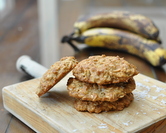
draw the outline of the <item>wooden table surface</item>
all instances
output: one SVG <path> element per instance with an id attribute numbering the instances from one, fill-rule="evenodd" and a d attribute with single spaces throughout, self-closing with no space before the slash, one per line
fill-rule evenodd
<path id="1" fill-rule="evenodd" d="M 12 12 L 0 21 L 0 80 L 1 78 L 0 87 L 1 89 L 5 86 L 11 85 L 20 82 L 33 78 L 27 75 L 19 73 L 16 69 L 15 64 L 17 59 L 22 55 L 28 55 L 32 57 L 32 59 L 40 63 L 42 59 L 40 57 L 40 42 L 38 22 L 37 1 L 35 0 L 16 0 L 15 7 Z M 108 11 L 115 10 L 125 10 L 132 11 L 146 15 L 152 18 L 159 28 L 160 30 L 160 36 L 163 42 L 162 46 L 163 45 L 166 49 L 166 25 L 165 27 L 166 19 L 166 4 L 165 0 L 156 1 L 156 2 L 145 1 L 119 0 L 114 1 L 112 0 L 102 0 L 102 4 L 100 0 L 79 0 L 61 1 L 59 0 L 59 33 L 60 37 L 67 34 L 71 33 L 73 29 L 73 24 L 76 19 L 81 15 L 85 13 L 98 12 Z M 166 82 L 166 65 L 158 68 L 153 67 L 143 60 L 135 56 L 126 53 L 114 51 L 103 49 L 85 48 L 79 53 L 75 53 L 73 49 L 69 45 L 60 43 L 60 57 L 66 56 L 73 55 L 79 60 L 86 58 L 90 55 L 100 54 L 113 55 L 118 55 L 124 58 L 138 67 L 139 72 L 147 76 L 154 78 L 163 82 Z M 3 104 L 2 95 L 2 91 L 0 91 L 0 133 L 20 133 L 24 132 L 28 133 L 35 132 L 28 127 L 18 119 L 4 109 Z M 147 132 L 164 133 L 166 130 L 166 120 L 163 120 L 141 132 Z M 62 38 L 57 38 L 60 40 Z"/>

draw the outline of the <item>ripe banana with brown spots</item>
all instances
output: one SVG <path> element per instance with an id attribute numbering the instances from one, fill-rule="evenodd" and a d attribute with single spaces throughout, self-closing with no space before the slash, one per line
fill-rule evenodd
<path id="1" fill-rule="evenodd" d="M 95 47 L 103 47 L 108 48 L 114 50 L 121 50 L 132 54 L 140 57 L 144 59 L 154 66 L 160 66 L 166 63 L 166 49 L 162 48 L 163 47 L 156 42 L 157 41 L 147 39 L 143 37 L 133 33 L 126 31 L 117 29 L 109 28 L 93 28 L 88 30 L 87 30 L 81 34 L 82 35 L 76 36 L 74 35 L 69 37 L 68 40 L 73 41 L 73 40 L 80 43 L 84 43 L 90 46 Z"/>
<path id="2" fill-rule="evenodd" d="M 89 17 L 85 16 L 87 18 L 82 18 L 74 23 L 74 33 L 79 35 L 80 34 L 87 30 L 92 28 L 103 27 L 117 28 L 119 29 L 128 30 L 128 31 L 136 33 L 146 38 L 156 40 L 158 39 L 159 31 L 159 30 L 151 19 L 143 15 L 139 14 L 137 14 L 125 11 L 113 11 L 113 12 L 97 14 Z"/>

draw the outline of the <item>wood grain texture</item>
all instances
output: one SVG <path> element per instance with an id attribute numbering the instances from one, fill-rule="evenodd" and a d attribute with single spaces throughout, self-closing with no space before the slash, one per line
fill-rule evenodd
<path id="1" fill-rule="evenodd" d="M 154 124 L 166 118 L 166 111 L 165 113 L 166 105 L 166 84 L 164 83 L 148 77 L 141 74 L 135 76 L 136 84 L 136 90 L 133 91 L 135 99 L 130 106 L 122 111 L 115 111 L 105 112 L 98 114 L 91 113 L 85 112 L 79 112 L 73 108 L 73 98 L 69 96 L 66 88 L 66 84 L 69 77 L 73 75 L 70 73 L 62 80 L 56 85 L 46 94 L 40 98 L 35 94 L 36 88 L 39 83 L 39 79 L 36 79 L 16 84 L 9 86 L 3 88 L 3 95 L 4 107 L 10 112 L 30 127 L 37 132 L 76 132 L 80 133 L 93 132 L 97 133 L 100 132 L 114 132 L 119 133 L 126 132 L 131 133 L 140 131 L 145 128 Z M 157 125 L 156 128 L 152 128 L 151 130 L 157 130 Z"/>
<path id="2" fill-rule="evenodd" d="M 15 65 L 16 61 L 21 55 L 25 54 L 30 56 L 37 62 L 41 63 L 42 59 L 40 56 L 39 28 L 38 9 L 38 5 L 36 0 L 16 0 L 16 4 L 11 13 L 4 18 L 0 22 L 0 79 L 1 79 L 0 86 L 1 89 L 0 94 L 0 133 L 34 133 L 34 131 L 32 130 L 22 122 L 7 111 L 4 107 L 2 97 L 2 88 L 5 86 L 10 85 L 27 80 L 33 78 L 20 73 L 16 70 Z M 166 48 L 166 40 L 165 36 L 166 32 L 166 25 L 165 27 L 166 19 L 165 9 L 166 4 L 166 0 L 154 1 L 148 1 L 143 0 L 139 1 L 127 0 L 103 0 L 101 3 L 101 0 L 62 0 L 58 0 L 59 12 L 59 41 L 60 43 L 61 37 L 72 32 L 73 28 L 73 24 L 77 18 L 81 15 L 85 13 L 90 13 L 98 11 L 98 12 L 114 10 L 128 10 L 144 14 L 152 18 L 160 28 L 160 32 L 161 38 L 163 42 L 164 47 Z M 93 50 L 89 48 L 80 52 L 76 55 L 78 60 L 81 60 L 88 57 L 90 55 L 101 53 L 105 53 L 108 55 L 117 55 L 124 56 L 126 60 L 136 65 L 141 73 L 164 82 L 166 82 L 166 65 L 163 66 L 164 69 L 160 68 L 155 68 L 146 63 L 144 60 L 138 58 L 131 55 L 120 52 L 114 51 L 107 51 L 103 50 L 103 49 L 99 52 L 94 49 Z M 60 44 L 60 56 L 62 57 L 70 55 L 75 55 L 74 51 L 69 45 L 65 44 Z M 162 124 L 158 124 L 157 128 L 155 131 L 156 126 L 152 127 L 151 133 L 165 133 L 165 125 L 164 121 Z M 149 132 L 149 127 L 143 131 L 144 133 Z"/>

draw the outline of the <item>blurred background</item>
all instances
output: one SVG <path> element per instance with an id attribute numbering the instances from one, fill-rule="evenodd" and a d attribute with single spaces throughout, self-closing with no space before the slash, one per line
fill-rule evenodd
<path id="1" fill-rule="evenodd" d="M 77 18 L 82 15 L 90 13 L 107 12 L 114 10 L 122 10 L 131 11 L 136 13 L 140 13 L 149 17 L 154 21 L 160 30 L 160 37 L 163 43 L 162 44 L 165 49 L 166 47 L 166 0 L 99 0 L 35 0 L 0 0 L 0 80 L 1 78 L 0 87 L 2 88 L 5 86 L 20 82 L 32 78 L 24 74 L 19 73 L 16 69 L 15 64 L 18 58 L 23 55 L 28 55 L 34 60 L 38 62 L 47 67 L 64 56 L 75 55 L 74 51 L 69 45 L 60 43 L 62 36 L 70 34 L 73 30 L 73 25 Z M 30 129 L 23 125 L 20 121 L 13 117 L 9 127 L 7 126 L 10 120 L 11 120 L 11 116 L 5 111 L 1 103 L 0 108 L 2 113 L 1 113 L 0 117 L 3 122 L 0 127 L 0 131 L 5 132 L 7 128 L 9 132 L 10 131 L 15 131 L 17 126 L 19 126 L 21 131 L 24 130 L 28 132 L 32 132 Z M 140 71 L 145 68 L 147 70 L 144 74 L 151 77 L 156 78 L 166 83 L 165 65 L 161 68 L 154 69 L 141 59 L 136 59 L 139 60 L 135 65 L 139 66 Z M 132 62 L 132 59 L 127 58 L 126 54 L 124 54 L 128 60 Z M 81 61 L 81 55 L 76 55 Z M 2 104 L 2 97 L 0 94 L 0 100 Z M 85 57 L 89 55 L 84 55 Z M 142 62 L 140 65 L 140 60 Z"/>
<path id="2" fill-rule="evenodd" d="M 133 12 L 140 13 L 149 17 L 153 20 L 160 30 L 160 37 L 163 43 L 162 45 L 166 48 L 166 40 L 165 36 L 166 28 L 165 24 L 166 22 L 166 0 L 115 0 L 102 0 L 104 1 L 96 0 L 48 0 L 50 1 L 42 0 L 0 0 L 0 51 L 0 59 L 1 67 L 0 72 L 2 76 L 1 78 L 8 79 L 8 84 L 10 84 L 9 80 L 12 76 L 11 75 L 18 77 L 19 75 L 15 69 L 15 63 L 18 58 L 22 55 L 28 55 L 38 62 L 47 67 L 64 56 L 74 55 L 74 51 L 69 45 L 60 43 L 62 36 L 70 34 L 73 30 L 73 25 L 76 20 L 82 15 L 86 14 L 102 12 L 108 12 L 114 10 L 124 10 Z"/>
<path id="3" fill-rule="evenodd" d="M 38 62 L 47 67 L 48 67 L 57 60 L 64 56 L 75 55 L 74 51 L 69 45 L 60 43 L 62 36 L 70 34 L 73 30 L 73 25 L 77 18 L 84 14 L 102 12 L 108 12 L 114 10 L 122 10 L 131 11 L 136 13 L 140 13 L 149 17 L 154 21 L 160 30 L 160 36 L 162 40 L 163 44 L 162 44 L 166 49 L 166 39 L 165 35 L 166 29 L 165 23 L 166 23 L 166 0 L 115 0 L 103 0 L 102 2 L 99 0 L 49 0 L 50 1 L 42 0 L 39 1 L 35 0 L 0 0 L 0 64 L 0 78 L 4 81 L 1 86 L 18 82 L 22 79 L 21 75 L 16 71 L 15 64 L 16 60 L 22 55 L 29 55 L 33 59 Z M 14 81 L 12 77 L 18 77 Z"/>

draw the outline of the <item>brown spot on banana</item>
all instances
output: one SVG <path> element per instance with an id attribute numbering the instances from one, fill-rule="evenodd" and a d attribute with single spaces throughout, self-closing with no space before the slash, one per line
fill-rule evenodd
<path id="1" fill-rule="evenodd" d="M 111 28 L 93 28 L 82 33 L 82 36 L 79 36 L 73 39 L 74 40 L 78 42 L 84 43 L 90 46 L 95 47 L 103 47 L 108 48 L 114 50 L 119 50 L 124 51 L 131 54 L 138 56 L 146 60 L 151 64 L 154 66 L 160 66 L 166 63 L 166 50 L 161 47 L 157 42 L 153 40 L 149 40 L 142 37 L 138 35 L 133 33 Z"/>
<path id="2" fill-rule="evenodd" d="M 124 11 L 112 11 L 114 12 L 107 13 L 97 14 L 83 20 L 84 19 L 78 20 L 79 21 L 75 22 L 74 27 L 78 35 L 78 32 L 82 33 L 88 29 L 99 27 L 103 27 L 118 28 L 128 30 L 135 33 L 140 34 L 140 35 L 150 39 L 157 39 L 159 34 L 159 30 L 151 19 L 145 16 Z"/>
<path id="3" fill-rule="evenodd" d="M 150 61 L 152 65 L 155 66 L 160 66 L 166 63 L 166 50 L 160 47 L 158 48 L 153 51 L 147 50 L 144 51 L 144 55 L 146 56 L 147 60 L 149 60 L 149 63 Z"/>

